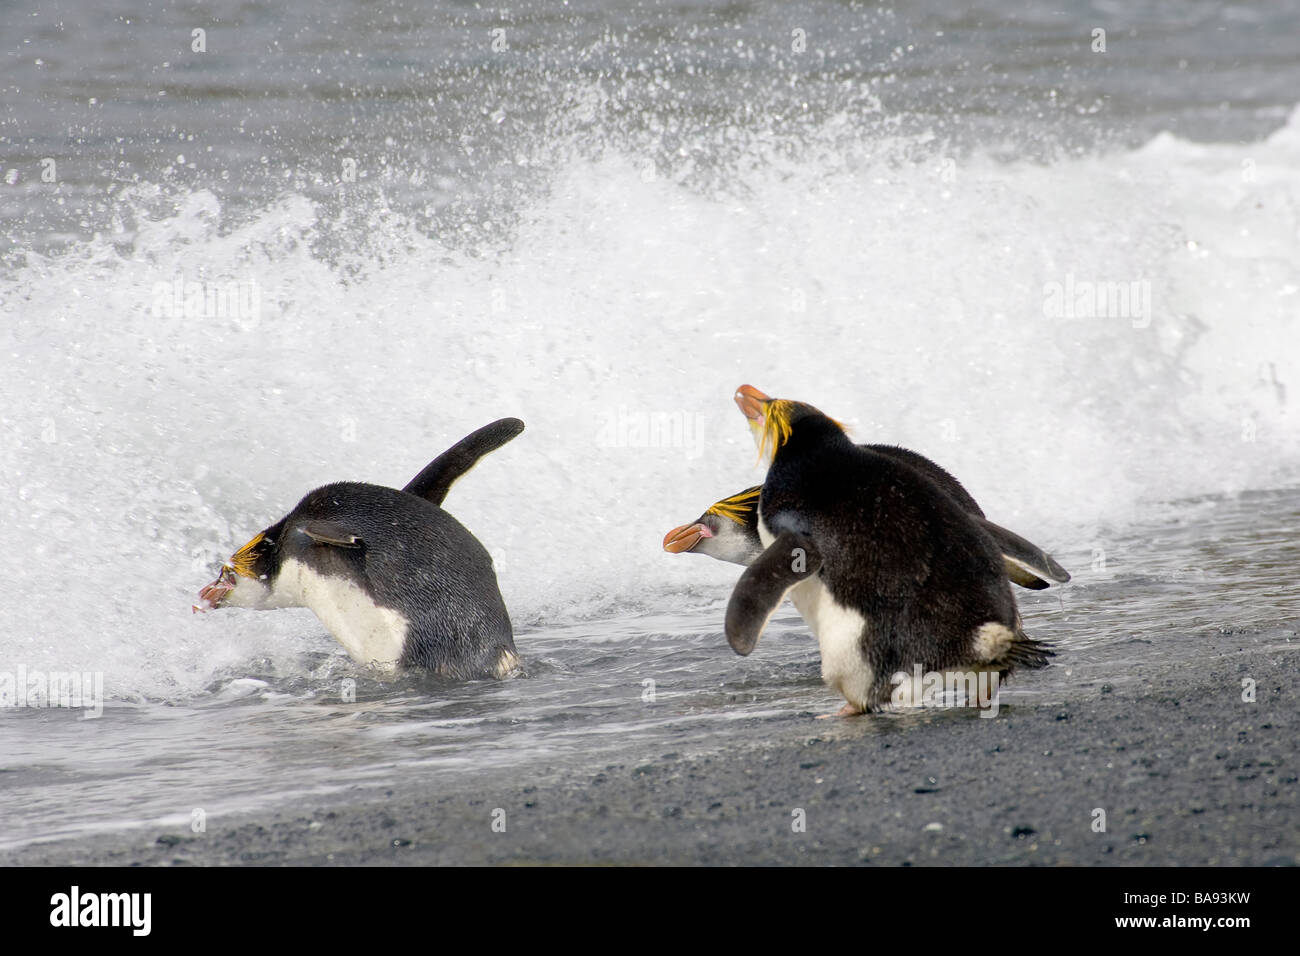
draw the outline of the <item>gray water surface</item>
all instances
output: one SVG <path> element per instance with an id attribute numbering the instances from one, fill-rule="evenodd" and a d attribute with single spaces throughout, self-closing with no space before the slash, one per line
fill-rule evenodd
<path id="1" fill-rule="evenodd" d="M 727 591 L 656 596 L 661 610 L 558 627 L 522 629 L 517 638 L 529 675 L 500 683 L 438 684 L 412 678 L 386 683 L 368 677 L 334 650 L 322 631 L 320 666 L 312 677 L 275 678 L 250 664 L 193 700 L 179 704 L 110 702 L 98 720 L 61 708 L 0 711 L 0 797 L 7 825 L 1 847 L 144 825 L 185 826 L 197 807 L 210 818 L 291 803 L 302 795 L 381 790 L 398 782 L 433 792 L 465 769 L 513 782 L 556 769 L 590 770 L 614 761 L 626 764 L 674 753 L 697 755 L 723 752 L 737 742 L 810 733 L 815 715 L 834 712 L 842 702 L 820 683 L 816 645 L 788 604 L 775 618 L 756 651 L 748 659 L 734 656 L 720 630 Z M 1072 583 L 1040 592 L 1016 591 L 1028 634 L 1053 643 L 1058 654 L 1049 670 L 1018 674 L 1000 695 L 1002 707 L 1043 707 L 1096 695 L 1103 686 L 1142 681 L 1142 665 L 1159 663 L 1194 668 L 1206 657 L 1207 636 L 1231 634 L 1245 646 L 1295 647 L 1300 603 L 1286 588 L 1287 574 L 1300 560 L 1300 494 L 1289 490 L 1179 503 L 1156 521 L 1113 535 L 1095 552 L 1057 555 L 1074 574 Z M 842 732 L 860 732 L 857 723 L 907 719 L 889 712 L 840 722 Z M 355 681 L 355 703 L 341 700 L 348 679 Z M 834 735 L 838 721 L 815 728 Z"/>
<path id="2" fill-rule="evenodd" d="M 288 191 L 326 201 L 336 196 L 349 162 L 358 183 L 380 189 L 387 204 L 446 236 L 465 228 L 476 240 L 512 222 L 518 198 L 544 186 L 536 171 L 569 150 L 621 149 L 641 154 L 663 172 L 685 169 L 696 180 L 725 179 L 764 135 L 784 149 L 831 120 L 844 123 L 843 141 L 907 134 L 920 155 L 958 156 L 978 146 L 1011 157 L 1046 157 L 1143 142 L 1159 132 L 1221 142 L 1258 139 L 1283 123 L 1300 88 L 1300 3 L 1033 2 L 783 3 L 528 2 L 501 8 L 461 3 L 355 2 L 312 4 L 43 0 L 8 4 L 0 12 L 0 153 L 0 217 L 11 255 L 103 231 L 129 240 L 134 226 L 116 201 L 122 189 L 145 182 L 160 188 L 156 206 L 198 189 L 211 190 L 238 220 Z M 57 184 L 40 179 L 44 159 L 56 161 Z M 203 29 L 205 52 L 195 52 L 193 30 Z"/>

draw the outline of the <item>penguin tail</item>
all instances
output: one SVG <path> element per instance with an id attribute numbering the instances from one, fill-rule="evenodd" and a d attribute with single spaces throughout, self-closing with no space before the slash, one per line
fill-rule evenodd
<path id="1" fill-rule="evenodd" d="M 1018 615 L 1012 625 L 994 621 L 984 624 L 976 631 L 974 644 L 975 658 L 985 667 L 998 669 L 1004 676 L 1017 667 L 1036 669 L 1048 666 L 1049 658 L 1055 656 L 1050 644 L 1033 639 L 1024 633 Z"/>
<path id="2" fill-rule="evenodd" d="M 1049 643 L 1030 638 L 1022 631 L 1017 629 L 1015 639 L 1011 642 L 1001 663 L 1009 670 L 1014 667 L 1020 667 L 1028 669 L 1040 669 L 1048 666 L 1050 658 L 1056 655 Z"/>

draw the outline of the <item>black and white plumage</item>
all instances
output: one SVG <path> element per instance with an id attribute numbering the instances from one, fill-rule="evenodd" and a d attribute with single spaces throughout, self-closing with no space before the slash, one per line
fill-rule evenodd
<path id="1" fill-rule="evenodd" d="M 454 679 L 505 677 L 519 667 L 509 616 L 499 592 L 491 557 L 481 543 L 440 505 L 451 485 L 484 455 L 517 436 L 524 428 L 519 419 L 503 419 L 476 431 L 431 462 L 402 490 L 358 482 L 338 482 L 311 491 L 283 518 L 260 533 L 233 555 L 218 580 L 201 591 L 202 607 L 238 606 L 252 608 L 309 607 L 355 661 L 386 671 L 417 668 Z"/>
<path id="2" fill-rule="evenodd" d="M 915 451 L 891 445 L 871 444 L 857 447 L 894 459 L 933 483 L 966 512 L 976 518 L 980 525 L 996 542 L 1003 556 L 1006 574 L 1011 581 L 1024 588 L 1038 590 L 1048 588 L 1053 581 L 1062 583 L 1070 580 L 1070 575 L 1051 555 L 1022 537 L 988 520 L 975 500 L 958 480 L 935 462 Z M 754 486 L 717 502 L 691 523 L 674 528 L 664 537 L 663 548 L 672 553 L 698 553 L 732 563 L 749 566 L 764 550 L 758 531 L 758 501 L 762 486 Z"/>
<path id="3" fill-rule="evenodd" d="M 738 581 L 727 608 L 726 636 L 738 654 L 751 653 L 772 613 L 787 593 L 819 641 L 823 679 L 846 699 L 845 714 L 875 710 L 890 701 L 899 674 L 967 670 L 996 672 L 1001 678 L 1017 667 L 1045 667 L 1051 650 L 1024 634 L 999 546 L 973 515 L 937 485 L 895 457 L 855 445 L 835 422 L 810 405 L 767 397 L 750 386 L 742 386 L 735 399 L 752 426 L 760 451 L 772 460 L 758 501 L 758 530 L 764 549 Z"/>

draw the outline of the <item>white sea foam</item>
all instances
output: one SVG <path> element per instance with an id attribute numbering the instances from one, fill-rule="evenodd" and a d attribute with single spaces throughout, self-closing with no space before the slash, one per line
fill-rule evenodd
<path id="1" fill-rule="evenodd" d="M 189 606 L 222 558 L 319 484 L 345 478 L 401 485 L 451 442 L 497 416 L 522 416 L 528 430 L 455 487 L 446 504 L 496 555 L 503 592 L 517 623 L 571 619 L 630 602 L 656 606 L 673 589 L 734 579 L 734 568 L 659 550 L 663 532 L 762 477 L 731 392 L 741 383 L 811 402 L 850 425 L 858 440 L 896 442 L 930 454 L 960 477 L 993 518 L 1053 550 L 1087 547 L 1099 526 L 1128 523 L 1140 508 L 1176 497 L 1274 486 L 1296 480 L 1300 443 L 1291 406 L 1300 372 L 1300 113 L 1267 141 L 1241 146 L 1191 144 L 1164 135 L 1134 151 L 1077 157 L 1045 166 L 975 157 L 958 163 L 899 161 L 890 149 L 749 164 L 705 191 L 618 152 L 560 163 L 518 215 L 510 240 L 491 251 L 429 237 L 384 211 L 346 210 L 357 252 L 319 253 L 320 210 L 292 194 L 247 222 L 223 228 L 221 202 L 203 191 L 182 197 L 173 216 L 139 222 L 135 236 L 100 237 L 56 258 L 35 257 L 0 282 L 0 425 L 6 441 L 0 483 L 6 583 L 0 602 L 0 659 L 45 669 L 104 671 L 107 696 L 188 696 L 240 661 L 268 657 L 272 670 L 295 673 L 327 642 L 307 612 L 190 614 Z M 188 311 L 159 305 L 160 288 L 256 288 L 256 310 L 218 315 L 203 296 Z M 1126 307 L 1105 304 L 1106 283 L 1139 290 Z M 124 197 L 124 212 L 155 197 Z M 1068 288 L 1074 307 L 1055 308 Z"/>

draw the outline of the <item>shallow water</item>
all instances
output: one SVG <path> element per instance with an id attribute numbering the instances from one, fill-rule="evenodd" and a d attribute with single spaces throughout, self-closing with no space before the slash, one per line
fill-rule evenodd
<path id="1" fill-rule="evenodd" d="M 306 673 L 285 675 L 263 661 L 234 668 L 185 701 L 110 702 L 98 719 L 67 709 L 16 709 L 0 718 L 0 752 L 6 755 L 0 786 L 10 823 L 0 847 L 137 825 L 186 827 L 196 807 L 212 822 L 239 811 L 288 805 L 301 796 L 412 785 L 435 793 L 466 769 L 504 781 L 557 770 L 646 762 L 668 755 L 715 753 L 764 736 L 870 734 L 885 722 L 926 718 L 916 711 L 815 724 L 812 715 L 833 712 L 841 702 L 820 684 L 816 646 L 788 606 L 776 617 L 751 658 L 735 657 L 721 633 L 726 587 L 658 597 L 661 610 L 523 630 L 517 635 L 528 676 L 506 681 L 453 685 L 412 678 L 382 683 L 351 663 L 316 626 Z M 1020 675 L 1001 692 L 1000 707 L 1048 705 L 1097 693 L 1100 685 L 1140 680 L 1143 665 L 1172 662 L 1192 669 L 1209 653 L 1207 637 L 1229 631 L 1245 646 L 1296 647 L 1300 603 L 1279 576 L 1300 561 L 1300 493 L 1290 490 L 1184 502 L 1092 549 L 1058 555 L 1075 572 L 1072 584 L 1042 592 L 1017 591 L 1028 633 L 1053 643 L 1058 656 L 1049 670 Z M 355 701 L 344 701 L 347 680 L 354 681 Z M 1272 527 L 1261 529 L 1260 514 L 1271 515 Z"/>
<path id="2" fill-rule="evenodd" d="M 95 721 L 65 709 L 0 708 L 0 845 L 278 803 L 302 794 L 489 767 L 505 773 L 720 748 L 748 733 L 804 732 L 809 716 L 838 706 L 819 681 L 815 648 L 788 607 L 749 660 L 734 657 L 719 634 L 733 567 L 659 550 L 663 532 L 762 477 L 731 393 L 741 383 L 812 402 L 849 425 L 856 439 L 916 447 L 958 475 L 993 519 L 1049 549 L 1076 575 L 1071 585 L 1019 596 L 1029 632 L 1059 644 L 1058 666 L 1013 683 L 1005 703 L 1062 699 L 1084 681 L 1132 681 L 1141 661 L 1195 661 L 1204 635 L 1227 629 L 1244 642 L 1293 641 L 1300 439 L 1290 404 L 1300 372 L 1300 62 L 1293 53 L 1300 6 L 997 4 L 807 5 L 794 23 L 788 5 L 524 4 L 506 12 L 457 6 L 337 3 L 329 14 L 290 5 L 207 4 L 209 52 L 190 55 L 191 11 L 120 0 L 103 4 L 7 4 L 0 18 L 0 512 L 7 585 L 0 593 L 0 672 L 101 674 L 106 707 Z M 346 478 L 401 485 L 455 439 L 504 414 L 522 417 L 529 428 L 454 488 L 446 505 L 492 552 L 530 675 L 500 684 L 379 683 L 353 667 L 308 612 L 190 614 L 189 606 L 224 557 L 318 484 Z M 1052 296 L 1087 282 L 1137 285 L 1126 312 L 1052 310 Z M 233 311 L 175 302 L 193 284 L 205 293 L 235 288 Z M 1108 52 L 1089 49 L 1095 27 L 1108 29 Z M 818 732 L 871 733 L 865 720 Z"/>

